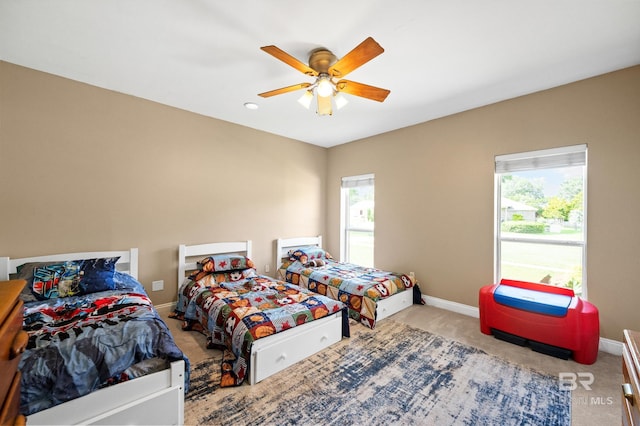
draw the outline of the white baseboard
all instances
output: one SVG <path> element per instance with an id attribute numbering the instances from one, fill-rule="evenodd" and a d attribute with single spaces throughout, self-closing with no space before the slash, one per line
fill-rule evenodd
<path id="1" fill-rule="evenodd" d="M 171 302 L 163 304 L 155 305 L 154 306 L 159 313 L 165 313 L 165 312 L 169 313 L 174 310 L 176 306 L 176 302 Z"/>
<path id="2" fill-rule="evenodd" d="M 451 311 L 472 317 L 479 318 L 479 308 L 474 307 L 456 302 L 449 301 L 447 300 L 425 295 L 423 293 L 422 299 L 427 305 L 436 307 Z"/>
<path id="3" fill-rule="evenodd" d="M 601 337 L 599 341 L 599 350 L 618 356 L 622 356 L 623 348 L 623 343 L 618 341 Z"/>
<path id="4" fill-rule="evenodd" d="M 479 318 L 479 308 L 430 296 L 422 294 L 422 299 L 427 305 L 455 312 L 461 314 L 477 318 Z M 599 350 L 614 355 L 621 356 L 623 346 L 622 342 L 600 337 L 599 342 Z"/>

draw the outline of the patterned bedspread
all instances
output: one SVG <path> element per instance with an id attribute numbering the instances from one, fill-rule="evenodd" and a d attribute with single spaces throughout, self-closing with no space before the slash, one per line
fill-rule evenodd
<path id="1" fill-rule="evenodd" d="M 209 347 L 227 349 L 222 366 L 221 387 L 241 385 L 248 373 L 252 342 L 256 340 L 328 316 L 346 308 L 342 303 L 314 293 L 294 285 L 265 276 L 254 276 L 234 281 L 217 282 L 206 277 L 196 281 L 187 277 L 180 288 L 175 317 L 185 320 L 184 329 L 188 330 L 199 326 L 209 339 Z M 348 316 L 344 314 L 343 335 L 348 337 Z"/>
<path id="2" fill-rule="evenodd" d="M 318 293 L 343 302 L 348 306 L 350 317 L 371 328 L 375 328 L 377 302 L 400 292 L 410 289 L 416 285 L 413 279 L 407 275 L 370 268 L 348 263 L 338 262 L 331 259 L 325 259 L 322 266 L 316 266 L 310 267 L 298 260 L 287 260 L 280 267 L 278 271 L 279 277 L 288 282 L 299 285 Z"/>
<path id="3" fill-rule="evenodd" d="M 21 412 L 28 415 L 87 394 L 97 389 L 166 368 L 167 362 L 184 359 L 186 364 L 185 385 L 188 386 L 189 368 L 188 360 L 176 345 L 166 325 L 155 311 L 142 286 L 136 282 L 122 287 L 134 287 L 88 294 L 82 296 L 58 298 L 24 304 L 24 328 L 29 334 L 28 347 L 21 359 L 19 367 L 22 373 L 21 390 Z"/>

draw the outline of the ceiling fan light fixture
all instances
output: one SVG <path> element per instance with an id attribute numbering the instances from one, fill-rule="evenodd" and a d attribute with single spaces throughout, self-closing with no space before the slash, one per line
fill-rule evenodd
<path id="1" fill-rule="evenodd" d="M 297 101 L 309 110 L 314 97 L 316 98 L 318 115 L 333 115 L 332 105 L 338 109 L 344 107 L 349 101 L 341 94 L 344 93 L 380 102 L 384 101 L 389 94 L 389 90 L 344 79 L 345 76 L 385 51 L 372 37 L 368 37 L 339 60 L 332 52 L 324 48 L 315 49 L 310 53 L 308 66 L 302 62 L 274 45 L 264 46 L 260 49 L 306 75 L 316 79 L 313 83 L 308 82 L 291 85 L 259 94 L 263 99 L 301 89 L 305 89 L 305 93 Z"/>
<path id="2" fill-rule="evenodd" d="M 311 102 L 313 101 L 313 94 L 312 90 L 306 90 L 302 96 L 298 99 L 298 101 L 301 105 L 307 109 L 310 109 Z"/>
<path id="3" fill-rule="evenodd" d="M 336 104 L 336 108 L 339 110 L 347 104 L 348 104 L 348 101 L 346 97 L 340 93 L 336 93 L 334 97 L 334 100 Z"/>
<path id="4" fill-rule="evenodd" d="M 318 78 L 317 85 L 317 95 L 323 97 L 327 97 L 331 96 L 334 92 L 333 84 L 332 83 L 327 75 L 322 75 Z"/>

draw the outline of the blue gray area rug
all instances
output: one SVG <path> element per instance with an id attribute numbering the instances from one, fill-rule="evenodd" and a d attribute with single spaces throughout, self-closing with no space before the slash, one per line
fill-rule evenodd
<path id="1" fill-rule="evenodd" d="M 374 331 L 355 325 L 351 337 L 253 386 L 247 385 L 231 388 L 219 388 L 220 370 L 219 359 L 207 360 L 192 366 L 191 389 L 185 399 L 185 424 L 279 425 L 544 425 L 571 425 L 571 392 L 559 388 L 557 377 L 542 374 L 488 354 L 481 350 L 387 319 L 379 323 Z"/>

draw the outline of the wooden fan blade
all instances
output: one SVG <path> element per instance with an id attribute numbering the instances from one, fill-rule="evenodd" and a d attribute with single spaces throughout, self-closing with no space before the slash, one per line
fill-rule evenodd
<path id="1" fill-rule="evenodd" d="M 333 77 L 340 78 L 345 76 L 357 68 L 384 52 L 384 50 L 373 38 L 369 37 L 339 60 L 329 68 L 329 74 Z"/>
<path id="2" fill-rule="evenodd" d="M 341 80 L 336 83 L 337 91 L 346 93 L 357 96 L 362 97 L 380 102 L 384 101 L 391 91 L 388 90 L 348 80 Z"/>
<path id="3" fill-rule="evenodd" d="M 328 97 L 317 96 L 317 113 L 320 115 L 332 115 L 332 111 L 331 98 L 330 96 Z"/>
<path id="4" fill-rule="evenodd" d="M 312 76 L 316 76 L 319 74 L 307 65 L 277 47 L 273 45 L 260 47 L 260 49 L 289 65 L 303 73 Z"/>
<path id="5" fill-rule="evenodd" d="M 265 98 L 285 93 L 298 90 L 301 89 L 311 86 L 311 83 L 301 83 L 294 85 L 285 87 L 262 93 L 258 95 L 264 98 Z"/>

